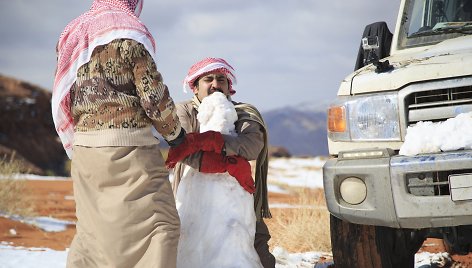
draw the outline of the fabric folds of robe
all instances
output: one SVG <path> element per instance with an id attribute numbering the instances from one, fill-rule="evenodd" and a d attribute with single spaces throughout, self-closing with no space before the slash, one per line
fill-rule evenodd
<path id="1" fill-rule="evenodd" d="M 71 245 L 66 267 L 73 268 L 83 267 L 120 268 L 175 267 L 180 224 L 170 183 L 168 179 L 168 172 L 164 167 L 163 159 L 156 144 L 151 146 L 107 147 L 94 148 L 78 146 L 74 146 L 72 174 L 76 204 L 77 226 L 77 232 Z"/>

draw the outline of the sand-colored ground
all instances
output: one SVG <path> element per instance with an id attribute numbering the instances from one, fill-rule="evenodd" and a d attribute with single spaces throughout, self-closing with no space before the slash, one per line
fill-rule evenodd
<path id="1" fill-rule="evenodd" d="M 36 213 L 41 216 L 50 216 L 54 218 L 70 221 L 75 221 L 75 203 L 73 199 L 72 181 L 65 181 L 32 180 L 27 182 L 27 187 L 31 194 L 36 208 Z M 45 232 L 33 226 L 1 217 L 0 218 L 0 241 L 7 241 L 12 243 L 16 246 L 35 247 L 44 247 L 62 251 L 68 247 L 75 233 L 75 225 L 70 225 L 64 232 Z M 434 252 L 441 252 L 445 251 L 441 239 L 428 239 L 423 245 L 421 251 Z M 290 196 L 281 194 L 271 194 L 270 199 L 272 203 L 290 203 L 294 199 Z M 472 254 L 464 256 L 453 255 L 453 259 L 466 267 L 472 267 Z M 12 234 L 11 229 L 15 230 L 16 234 Z M 270 229 L 270 219 L 268 223 Z"/>
<path id="2" fill-rule="evenodd" d="M 27 189 L 31 195 L 31 201 L 34 202 L 35 212 L 39 216 L 48 216 L 69 221 L 75 221 L 75 203 L 73 199 L 72 181 L 38 181 L 32 180 L 27 182 Z M 59 250 L 63 250 L 68 247 L 75 233 L 75 225 L 68 226 L 67 230 L 62 232 L 45 232 L 38 228 L 30 225 L 0 217 L 0 241 L 5 241 L 12 242 L 15 246 L 36 247 L 44 247 Z M 15 229 L 16 235 L 11 234 L 11 229 Z"/>

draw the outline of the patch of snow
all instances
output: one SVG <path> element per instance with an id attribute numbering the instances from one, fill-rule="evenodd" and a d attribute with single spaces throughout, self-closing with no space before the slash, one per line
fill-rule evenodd
<path id="1" fill-rule="evenodd" d="M 407 127 L 407 133 L 405 137 L 405 140 L 400 149 L 399 154 L 404 155 L 411 156 L 424 153 L 435 153 L 443 151 L 449 151 L 461 149 L 472 149 L 472 112 L 459 114 L 455 117 L 442 122 L 419 121 L 416 125 Z"/>
<path id="2" fill-rule="evenodd" d="M 317 252 L 293 253 L 290 253 L 283 248 L 275 246 L 272 253 L 276 259 L 276 268 L 305 268 L 313 268 L 316 263 L 319 262 L 320 257 L 330 257 L 331 259 L 331 254 L 327 253 Z"/>
<path id="3" fill-rule="evenodd" d="M 35 226 L 46 232 L 61 232 L 66 230 L 68 225 L 75 225 L 75 222 L 67 221 L 44 216 L 36 217 L 24 217 L 16 215 L 8 215 L 0 212 L 0 216 L 16 221 Z"/>
<path id="4" fill-rule="evenodd" d="M 285 203 L 270 203 L 269 206 L 271 208 L 303 208 L 318 209 L 327 210 L 327 207 L 323 206 L 319 206 L 313 205 L 314 206 L 304 205 L 293 205 Z"/>
<path id="5" fill-rule="evenodd" d="M 415 254 L 415 268 L 420 268 L 441 267 L 448 267 L 452 264 L 452 260 L 449 254 L 450 253 L 443 252 L 437 253 L 422 252 Z"/>
<path id="6" fill-rule="evenodd" d="M 319 157 L 313 157 L 311 158 L 272 158 L 269 162 L 268 183 L 276 183 L 283 184 L 294 187 L 323 188 L 323 181 L 322 168 L 326 160 Z"/>
<path id="7" fill-rule="evenodd" d="M 67 251 L 56 251 L 51 249 L 45 248 L 35 248 L 15 247 L 1 241 L 0 246 L 0 267 L 5 268 L 64 268 L 66 265 Z"/>
<path id="8" fill-rule="evenodd" d="M 269 184 L 268 185 L 268 192 L 284 194 L 290 194 L 290 192 L 277 185 Z"/>
<path id="9" fill-rule="evenodd" d="M 49 176 L 44 176 L 32 174 L 14 174 L 11 176 L 0 175 L 0 179 L 9 179 L 28 180 L 37 180 L 64 181 L 69 181 L 72 179 L 69 177 Z"/>

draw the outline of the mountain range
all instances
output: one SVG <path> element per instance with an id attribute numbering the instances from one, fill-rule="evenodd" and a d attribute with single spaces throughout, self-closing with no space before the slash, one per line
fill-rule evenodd
<path id="1" fill-rule="evenodd" d="M 261 112 L 268 127 L 269 137 L 269 144 L 272 146 L 278 146 L 286 148 L 293 156 L 313 156 L 328 155 L 326 120 L 326 115 L 327 105 L 324 101 L 319 103 L 306 103 L 293 106 L 289 106 L 265 112 Z"/>

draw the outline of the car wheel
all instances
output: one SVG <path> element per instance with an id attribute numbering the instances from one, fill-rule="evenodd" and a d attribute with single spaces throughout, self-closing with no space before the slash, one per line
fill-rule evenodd
<path id="1" fill-rule="evenodd" d="M 330 224 L 332 249 L 334 262 L 336 268 L 352 268 L 356 267 L 369 268 L 395 268 L 399 267 L 406 268 L 413 268 L 415 254 L 424 241 L 424 237 L 415 237 L 413 231 L 404 229 L 398 229 L 386 227 L 354 224 L 337 218 L 331 214 Z"/>

